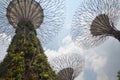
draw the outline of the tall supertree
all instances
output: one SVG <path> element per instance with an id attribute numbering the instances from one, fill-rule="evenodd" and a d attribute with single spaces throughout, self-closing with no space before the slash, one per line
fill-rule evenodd
<path id="1" fill-rule="evenodd" d="M 50 61 L 51 65 L 57 74 L 60 80 L 74 80 L 82 71 L 84 67 L 84 62 L 85 64 L 84 58 L 79 54 L 73 53 L 75 54 L 65 54 L 54 58 Z"/>
<path id="2" fill-rule="evenodd" d="M 99 44 L 104 42 L 109 36 L 111 36 L 119 40 L 120 42 L 120 31 L 114 26 L 117 26 L 119 20 L 120 12 L 120 7 L 119 3 L 120 4 L 119 0 L 85 0 L 81 5 L 76 12 L 73 20 L 72 29 L 72 34 L 73 40 L 75 40 L 78 45 L 84 47 L 84 48 L 88 48 L 93 47 L 99 45 Z"/>
<path id="3" fill-rule="evenodd" d="M 56 35 L 56 34 L 62 26 L 63 24 L 63 20 L 64 16 L 63 12 L 64 2 L 63 0 L 1 0 L 0 3 L 0 29 L 1 39 L 4 40 L 10 37 L 12 38 L 11 44 L 10 45 L 7 51 L 8 53 L 0 64 L 0 79 L 7 80 L 58 80 L 54 72 L 50 66 L 47 60 L 47 58 L 42 47 L 40 42 L 45 43 L 51 40 L 52 37 Z M 5 36 L 7 37 L 2 38 L 3 34 L 7 35 Z M 37 37 L 38 35 L 39 39 Z"/>

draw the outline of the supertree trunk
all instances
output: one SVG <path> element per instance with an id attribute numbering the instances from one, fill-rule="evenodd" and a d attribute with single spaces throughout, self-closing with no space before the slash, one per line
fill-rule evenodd
<path id="1" fill-rule="evenodd" d="M 5 57 L 3 61 L 3 62 L 0 63 L 0 78 L 10 80 L 58 80 L 54 72 L 50 66 L 47 60 L 47 58 L 44 53 L 44 51 L 41 45 L 39 40 L 38 40 L 36 32 L 33 26 L 30 21 L 23 21 L 18 24 L 19 27 L 16 30 L 16 34 L 13 38 L 11 43 L 7 51 L 8 53 Z"/>
<path id="2" fill-rule="evenodd" d="M 116 30 L 113 31 L 113 36 L 118 40 L 119 40 L 120 43 L 120 31 Z"/>

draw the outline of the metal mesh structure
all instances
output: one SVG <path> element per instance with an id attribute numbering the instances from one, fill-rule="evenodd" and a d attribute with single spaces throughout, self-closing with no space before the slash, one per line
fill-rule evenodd
<path id="1" fill-rule="evenodd" d="M 117 26 L 120 14 L 120 8 L 119 4 L 120 4 L 119 0 L 85 0 L 82 4 L 78 9 L 75 14 L 72 25 L 72 35 L 73 39 L 78 46 L 82 46 L 84 48 L 88 48 L 96 46 L 104 42 L 108 37 L 108 36 L 112 36 L 118 39 L 119 40 L 120 40 L 118 36 L 118 33 L 120 36 L 120 31 L 117 30 L 115 26 Z"/>
<path id="2" fill-rule="evenodd" d="M 52 37 L 56 35 L 63 25 L 64 19 L 64 0 L 1 0 L 0 3 L 1 7 L 0 5 L 0 31 L 1 37 L 4 36 L 1 34 L 5 34 L 6 36 L 5 38 L 0 38 L 0 39 L 5 40 L 3 39 L 8 39 L 14 35 L 15 33 L 15 29 L 16 29 L 19 22 L 22 21 L 31 21 L 32 25 L 33 24 L 37 31 L 38 36 L 40 40 L 43 44 L 46 43 L 52 39 Z"/>
<path id="3" fill-rule="evenodd" d="M 14 0 L 12 1 L 11 1 L 7 8 L 7 14 L 6 15 L 10 24 L 15 28 L 16 28 L 18 27 L 18 23 L 21 21 L 31 21 L 35 28 L 39 28 L 41 23 L 43 22 L 44 15 L 42 7 L 41 8 L 40 4 L 33 0 Z"/>
<path id="4" fill-rule="evenodd" d="M 57 74 L 59 76 L 60 80 L 74 80 L 82 71 L 84 67 L 84 62 L 85 64 L 84 58 L 79 54 L 73 53 L 75 54 L 65 54 L 61 56 L 56 57 L 50 61 L 51 64 L 53 68 Z"/>
<path id="5" fill-rule="evenodd" d="M 66 68 L 64 69 L 60 71 L 59 70 L 58 76 L 60 79 L 61 80 L 74 80 L 72 76 L 74 71 L 72 68 Z M 62 77 L 61 78 L 61 76 L 62 76 Z"/>

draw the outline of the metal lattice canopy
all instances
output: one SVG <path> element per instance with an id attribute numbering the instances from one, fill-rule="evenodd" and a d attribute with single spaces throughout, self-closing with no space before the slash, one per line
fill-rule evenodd
<path id="1" fill-rule="evenodd" d="M 41 43 L 45 45 L 46 43 L 50 42 L 50 41 L 59 31 L 63 26 L 64 22 L 64 0 L 0 0 L 0 38 L 1 40 L 5 40 L 10 38 L 14 36 L 15 32 L 15 31 L 18 26 L 17 26 L 19 22 L 30 21 L 34 26 L 37 32 L 38 36 L 39 40 L 40 38 Z"/>
<path id="2" fill-rule="evenodd" d="M 119 33 L 119 37 L 120 35 L 120 31 L 117 30 L 115 26 L 117 26 L 119 20 L 120 14 L 120 1 L 118 0 L 85 0 L 77 10 L 74 16 L 73 22 L 72 25 L 72 37 L 76 44 L 81 47 L 84 48 L 89 48 L 99 45 L 99 44 L 104 42 L 109 36 L 112 36 L 116 38 L 118 37 L 118 38 L 120 41 L 120 36 L 119 38 L 118 35 Z"/>
<path id="3" fill-rule="evenodd" d="M 74 78 L 72 76 L 74 71 L 73 68 L 66 68 L 64 69 L 60 71 L 59 70 L 58 76 L 60 79 L 61 80 L 74 80 Z M 67 73 L 67 74 L 66 75 L 66 73 Z M 61 76 L 62 76 L 62 77 L 61 78 Z"/>
<path id="4" fill-rule="evenodd" d="M 65 54 L 54 58 L 50 61 L 51 65 L 60 78 L 60 79 L 65 80 L 74 80 L 83 70 L 85 61 L 83 57 L 79 54 L 75 53 L 71 54 Z"/>
<path id="5" fill-rule="evenodd" d="M 12 0 L 8 6 L 7 9 L 7 14 L 6 15 L 8 19 L 10 24 L 15 28 L 19 27 L 17 26 L 20 21 L 31 21 L 35 28 L 39 28 L 39 27 L 43 21 L 44 15 L 43 10 L 39 3 L 34 0 Z"/>

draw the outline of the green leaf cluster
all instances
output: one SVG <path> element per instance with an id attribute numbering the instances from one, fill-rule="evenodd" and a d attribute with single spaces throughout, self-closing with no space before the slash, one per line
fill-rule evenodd
<path id="1" fill-rule="evenodd" d="M 120 71 L 119 71 L 117 76 L 118 78 L 118 80 L 120 80 Z"/>

